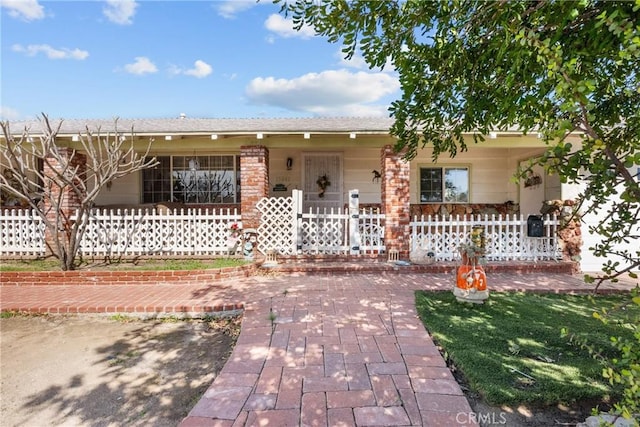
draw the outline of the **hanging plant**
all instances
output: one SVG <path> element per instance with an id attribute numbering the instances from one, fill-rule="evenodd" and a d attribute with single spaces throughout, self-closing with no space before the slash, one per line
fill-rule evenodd
<path id="1" fill-rule="evenodd" d="M 318 178 L 316 182 L 320 190 L 318 194 L 319 198 L 323 198 L 327 187 L 329 187 L 331 184 L 326 174 L 324 174 Z"/>

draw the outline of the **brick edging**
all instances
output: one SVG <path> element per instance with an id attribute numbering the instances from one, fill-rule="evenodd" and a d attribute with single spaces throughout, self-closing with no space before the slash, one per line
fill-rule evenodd
<path id="1" fill-rule="evenodd" d="M 212 269 L 186 270 L 142 270 L 100 271 L 79 270 L 67 271 L 12 271 L 2 272 L 0 276 L 0 286 L 19 286 L 62 285 L 82 286 L 87 285 L 149 285 L 166 284 L 187 285 L 208 284 L 225 280 L 250 277 L 255 274 L 256 270 L 255 264 L 241 266 Z"/>
<path id="2" fill-rule="evenodd" d="M 2 272 L 0 276 L 0 286 L 34 286 L 53 285 L 80 286 L 103 285 L 155 285 L 160 284 L 183 285 L 197 285 L 214 283 L 232 279 L 246 278 L 257 274 L 259 270 L 282 273 L 319 274 L 335 274 L 376 272 L 399 273 L 454 273 L 457 263 L 437 263 L 425 265 L 398 266 L 388 262 L 352 264 L 345 268 L 345 263 L 320 262 L 314 265 L 290 263 L 281 264 L 270 268 L 261 268 L 255 263 L 243 266 L 214 269 L 184 270 L 138 270 L 104 271 L 77 270 L 71 271 L 14 271 Z M 571 274 L 572 264 L 567 262 L 543 262 L 539 263 L 519 263 L 489 264 L 485 266 L 486 273 L 515 273 L 519 274 L 542 273 L 550 273 Z"/>

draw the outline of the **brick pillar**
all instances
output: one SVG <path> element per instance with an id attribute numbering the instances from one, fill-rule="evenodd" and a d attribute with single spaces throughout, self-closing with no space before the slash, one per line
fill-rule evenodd
<path id="1" fill-rule="evenodd" d="M 263 146 L 242 146 L 240 157 L 241 193 L 241 211 L 243 228 L 258 228 L 260 219 L 260 214 L 256 208 L 256 204 L 264 197 L 268 197 L 269 193 L 269 153 L 267 148 Z"/>
<path id="2" fill-rule="evenodd" d="M 410 250 L 410 169 L 410 164 L 403 159 L 403 153 L 396 153 L 391 146 L 387 145 L 381 150 L 381 172 L 382 178 L 381 193 L 382 211 L 385 215 L 385 244 L 387 252 L 391 249 L 398 249 L 400 258 L 408 259 Z"/>
<path id="3" fill-rule="evenodd" d="M 64 162 L 60 163 L 50 155 L 44 163 L 43 174 L 45 178 L 44 188 L 51 189 L 45 192 L 43 201 L 48 223 L 53 224 L 56 222 L 56 215 L 58 215 L 57 229 L 59 238 L 65 238 L 65 232 L 71 228 L 71 223 L 70 218 L 80 206 L 84 194 L 79 194 L 73 191 L 69 185 L 61 187 L 60 184 L 65 184 L 56 176 L 60 173 L 68 166 L 67 170 L 73 170 L 77 167 L 77 173 L 74 179 L 79 180 L 84 179 L 86 172 L 86 155 L 77 152 L 71 148 L 59 147 L 57 150 Z M 55 242 L 57 237 L 52 234 L 54 230 L 47 228 L 45 232 L 45 241 L 49 250 L 56 248 Z M 70 237 L 66 232 L 66 239 Z"/>

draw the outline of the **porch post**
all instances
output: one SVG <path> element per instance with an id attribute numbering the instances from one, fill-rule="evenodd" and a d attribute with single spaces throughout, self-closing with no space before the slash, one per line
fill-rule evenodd
<path id="1" fill-rule="evenodd" d="M 243 228 L 258 228 L 260 219 L 260 214 L 256 207 L 257 203 L 263 198 L 269 196 L 269 173 L 268 169 L 269 161 L 269 153 L 266 147 L 259 145 L 241 146 L 240 163 L 241 187 L 241 215 Z"/>
<path id="2" fill-rule="evenodd" d="M 360 248 L 361 238 L 359 230 L 359 191 L 355 189 L 349 191 L 349 203 L 348 207 L 349 221 L 349 237 L 350 255 L 360 255 Z"/>
<path id="3" fill-rule="evenodd" d="M 385 215 L 385 229 L 384 233 L 386 250 L 397 249 L 401 258 L 408 259 L 410 251 L 410 178 L 410 164 L 403 157 L 403 153 L 396 153 L 390 144 L 381 150 L 381 173 L 382 177 L 381 192 L 382 211 Z"/>
<path id="4" fill-rule="evenodd" d="M 45 230 L 45 241 L 48 254 L 55 250 L 56 246 L 56 241 L 63 241 L 69 237 L 62 234 L 66 232 L 71 228 L 71 218 L 80 206 L 82 194 L 77 194 L 68 186 L 61 188 L 54 184 L 60 181 L 55 177 L 62 172 L 66 166 L 73 171 L 77 166 L 77 175 L 76 179 L 82 179 L 86 172 L 86 155 L 75 151 L 74 149 L 66 147 L 57 147 L 59 155 L 65 160 L 61 165 L 54 157 L 49 156 L 43 166 L 43 174 L 47 182 L 44 183 L 45 188 L 50 188 L 50 190 L 44 192 L 44 196 L 42 201 L 48 222 L 56 225 L 58 236 L 54 235 L 54 231 L 47 226 Z"/>

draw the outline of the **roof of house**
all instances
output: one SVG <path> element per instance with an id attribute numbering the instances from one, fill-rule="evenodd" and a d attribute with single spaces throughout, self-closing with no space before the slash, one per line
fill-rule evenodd
<path id="1" fill-rule="evenodd" d="M 129 132 L 133 129 L 136 134 L 241 134 L 262 132 L 267 133 L 347 133 L 351 132 L 368 133 L 388 133 L 393 121 L 390 117 L 324 117 L 302 118 L 198 118 L 180 117 L 178 118 L 144 119 L 120 118 L 116 119 L 75 119 L 63 120 L 58 135 L 71 135 L 84 132 L 87 127 L 93 131 L 99 129 L 104 132 L 114 132 L 116 123 L 119 132 Z M 11 134 L 21 134 L 25 128 L 32 134 L 39 134 L 42 130 L 42 124 L 37 120 L 10 122 Z M 51 125 L 56 126 L 61 119 L 50 119 Z"/>

